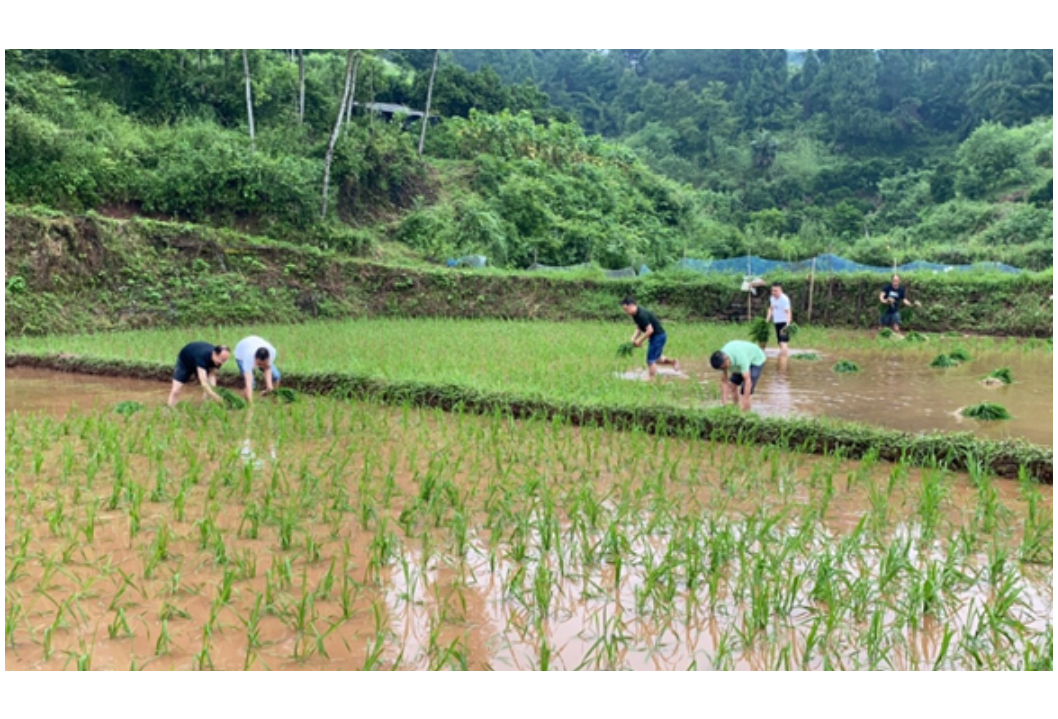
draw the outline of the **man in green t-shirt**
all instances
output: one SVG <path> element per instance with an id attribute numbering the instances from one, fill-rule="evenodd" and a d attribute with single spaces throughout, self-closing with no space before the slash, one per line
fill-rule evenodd
<path id="1" fill-rule="evenodd" d="M 755 343 L 739 340 L 733 340 L 724 345 L 721 349 L 711 355 L 710 363 L 713 368 L 724 372 L 721 383 L 722 395 L 722 404 L 727 406 L 729 396 L 733 403 L 738 398 L 741 409 L 747 412 L 750 408 L 750 399 L 759 380 L 766 358 L 762 349 Z"/>

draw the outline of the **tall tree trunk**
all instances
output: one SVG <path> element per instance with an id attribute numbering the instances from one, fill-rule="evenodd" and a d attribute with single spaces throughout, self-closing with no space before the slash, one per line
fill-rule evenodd
<path id="1" fill-rule="evenodd" d="M 245 81 L 247 110 L 248 114 L 249 132 L 251 143 L 251 151 L 254 150 L 255 135 L 253 109 L 251 85 L 251 79 L 247 51 L 242 49 Z"/>
<path id="2" fill-rule="evenodd" d="M 305 102 L 305 77 L 304 52 L 301 48 L 297 52 L 297 57 L 299 76 L 299 87 L 298 112 L 299 124 L 304 124 Z"/>
<path id="3" fill-rule="evenodd" d="M 357 82 L 358 72 L 362 57 L 362 53 L 357 52 L 352 74 L 352 82 L 346 107 L 345 122 L 348 125 L 351 121 L 351 117 L 353 109 Z"/>
<path id="4" fill-rule="evenodd" d="M 327 208 L 328 190 L 330 175 L 330 169 L 333 158 L 334 148 L 339 135 L 346 106 L 348 100 L 353 69 L 355 51 L 349 49 L 347 59 L 347 64 L 343 95 L 338 107 L 337 120 L 330 138 L 325 157 L 325 166 L 322 192 L 321 219 L 325 219 Z"/>
<path id="5" fill-rule="evenodd" d="M 433 61 L 432 69 L 428 87 L 426 102 L 422 124 L 418 148 L 418 154 L 421 158 L 423 152 L 426 130 L 429 119 L 430 108 L 432 99 L 432 92 L 439 59 L 439 49 L 436 49 Z"/>

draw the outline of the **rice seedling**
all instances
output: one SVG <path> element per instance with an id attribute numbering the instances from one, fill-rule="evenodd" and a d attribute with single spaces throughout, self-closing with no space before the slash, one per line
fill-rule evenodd
<path id="1" fill-rule="evenodd" d="M 792 359 L 807 361 L 815 361 L 819 359 L 819 355 L 817 353 L 809 352 L 801 352 L 797 353 L 794 353 L 790 355 Z"/>
<path id="2" fill-rule="evenodd" d="M 246 400 L 233 391 L 225 387 L 218 386 L 213 389 L 222 399 L 226 408 L 240 410 L 246 408 Z"/>
<path id="3" fill-rule="evenodd" d="M 772 328 L 770 323 L 764 317 L 758 317 L 752 320 L 747 330 L 747 335 L 749 340 L 762 346 L 767 344 Z"/>
<path id="4" fill-rule="evenodd" d="M 114 411 L 118 414 L 127 417 L 143 409 L 142 403 L 136 401 L 128 400 L 117 403 L 114 407 Z"/>
<path id="5" fill-rule="evenodd" d="M 279 387 L 274 390 L 274 395 L 279 399 L 288 404 L 297 401 L 297 392 L 289 388 L 283 387 Z"/>
<path id="6" fill-rule="evenodd" d="M 950 355 L 942 354 L 937 356 L 931 361 L 930 366 L 936 368 L 948 368 L 958 366 L 959 362 Z"/>
<path id="7" fill-rule="evenodd" d="M 920 343 L 927 342 L 929 339 L 928 335 L 914 330 L 907 332 L 904 336 L 904 341 L 911 343 Z"/>
<path id="8" fill-rule="evenodd" d="M 151 639 L 159 661 L 205 669 L 258 668 L 270 646 L 308 668 L 475 668 L 498 664 L 523 668 L 686 668 L 710 661 L 719 668 L 938 668 L 1011 667 L 1043 661 L 1047 622 L 1025 620 L 1045 614 L 1032 561 L 1048 563 L 1052 531 L 1050 494 L 1023 471 L 1017 500 L 1009 500 L 983 454 L 953 442 L 924 473 L 912 463 L 889 465 L 890 450 L 846 449 L 815 458 L 791 451 L 807 440 L 789 429 L 760 448 L 746 424 L 719 427 L 717 433 L 736 445 L 705 440 L 713 429 L 680 427 L 668 435 L 576 422 L 572 410 L 519 420 L 503 408 L 449 415 L 408 402 L 394 407 L 315 399 L 292 404 L 259 403 L 251 415 L 212 411 L 156 421 L 149 412 L 134 426 L 107 410 L 88 421 L 50 424 L 19 416 L 8 451 L 8 505 L 21 507 L 35 494 L 38 512 L 23 516 L 7 550 L 8 572 L 22 562 L 8 586 L 7 641 L 20 649 L 9 661 L 41 661 L 44 629 L 53 660 L 75 647 L 72 627 L 99 626 L 101 643 Z M 259 448 L 272 437 L 284 452 L 248 482 L 236 450 L 247 436 Z M 141 527 L 132 547 L 134 569 L 100 557 L 128 555 L 124 519 L 140 503 Z M 97 449 L 97 490 L 76 492 L 77 475 L 92 458 L 80 441 Z M 82 559 L 70 552 L 94 506 L 100 515 Z M 34 480 L 30 436 L 53 444 Z M 237 617 L 237 652 L 219 650 L 228 617 Z M 94 652 L 92 669 L 111 669 L 125 651 Z M 983 609 L 977 580 L 994 582 L 996 600 Z M 61 495 L 63 521 L 49 532 L 47 515 Z M 111 470 L 121 453 L 126 464 L 115 492 Z M 272 555 L 270 567 L 254 580 L 261 549 Z M 1005 558 L 988 568 L 990 542 L 1004 549 Z M 94 571 L 110 579 L 93 585 L 79 580 Z M 143 570 L 158 549 L 164 550 L 149 575 Z M 950 464 L 971 468 L 969 474 L 953 473 Z M 499 619 L 480 625 L 481 611 Z M 49 604 L 37 587 L 59 600 Z M 972 616 L 962 609 L 976 597 Z"/>
<path id="9" fill-rule="evenodd" d="M 1004 367 L 991 371 L 985 378 L 993 378 L 1004 384 L 1009 384 L 1013 383 L 1013 375 L 1009 367 Z"/>
<path id="10" fill-rule="evenodd" d="M 973 357 L 963 348 L 957 347 L 948 352 L 948 356 L 952 359 L 958 362 L 969 362 Z"/>
<path id="11" fill-rule="evenodd" d="M 1008 410 L 999 404 L 985 402 L 965 407 L 960 410 L 960 415 L 971 418 L 986 421 L 1009 420 L 1011 416 Z"/>
<path id="12" fill-rule="evenodd" d="M 860 372 L 860 366 L 855 362 L 847 360 L 839 360 L 832 368 L 834 372 L 841 373 L 845 373 Z"/>

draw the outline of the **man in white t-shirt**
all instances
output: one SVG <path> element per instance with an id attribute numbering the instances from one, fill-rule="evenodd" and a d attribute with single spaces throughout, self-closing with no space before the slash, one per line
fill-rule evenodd
<path id="1" fill-rule="evenodd" d="M 789 298 L 784 294 L 780 283 L 776 282 L 771 285 L 770 305 L 766 319 L 775 325 L 777 338 L 780 348 L 780 356 L 786 356 L 788 352 L 789 332 L 789 326 L 792 321 L 792 310 Z"/>
<path id="2" fill-rule="evenodd" d="M 260 370 L 264 376 L 265 388 L 261 395 L 266 394 L 274 390 L 279 384 L 281 374 L 276 366 L 277 353 L 274 347 L 262 338 L 255 336 L 250 336 L 243 339 L 236 345 L 234 353 L 239 373 L 244 379 L 244 394 L 248 402 L 252 402 L 253 391 L 255 387 L 254 376 L 254 370 Z"/>

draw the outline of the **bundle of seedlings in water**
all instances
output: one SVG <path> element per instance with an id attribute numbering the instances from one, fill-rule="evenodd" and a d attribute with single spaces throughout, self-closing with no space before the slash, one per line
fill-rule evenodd
<path id="1" fill-rule="evenodd" d="M 1003 367 L 995 370 L 988 374 L 985 379 L 993 379 L 998 381 L 1003 384 L 1009 384 L 1013 383 L 1013 378 L 1011 370 L 1007 367 Z"/>
<path id="2" fill-rule="evenodd" d="M 878 338 L 888 339 L 892 338 L 893 334 L 893 329 L 886 327 L 880 330 L 878 334 Z"/>
<path id="3" fill-rule="evenodd" d="M 123 416 L 128 416 L 144 408 L 143 405 L 136 401 L 128 401 L 124 401 L 117 403 L 114 407 L 115 412 Z"/>
<path id="4" fill-rule="evenodd" d="M 229 389 L 224 387 L 216 387 L 214 389 L 224 402 L 225 406 L 230 409 L 244 409 L 246 406 L 246 400 L 241 396 Z"/>
<path id="5" fill-rule="evenodd" d="M 281 387 L 274 390 L 274 395 L 285 403 L 294 403 L 297 399 L 297 394 L 293 389 Z"/>
<path id="6" fill-rule="evenodd" d="M 980 403 L 980 404 L 969 406 L 962 409 L 961 414 L 966 417 L 981 420 L 1006 420 L 1011 419 L 1011 415 L 1006 408 L 1000 405 L 991 403 Z"/>
<path id="7" fill-rule="evenodd" d="M 833 366 L 833 371 L 841 373 L 860 372 L 860 366 L 854 362 L 846 360 L 840 360 Z"/>
<path id="8" fill-rule="evenodd" d="M 771 331 L 771 324 L 763 317 L 758 317 L 751 322 L 749 329 L 749 336 L 750 340 L 762 346 L 766 345 Z"/>
<path id="9" fill-rule="evenodd" d="M 964 348 L 958 347 L 947 353 L 950 358 L 959 362 L 966 362 L 971 360 L 971 356 Z"/>
<path id="10" fill-rule="evenodd" d="M 904 336 L 905 341 L 914 342 L 924 342 L 928 340 L 927 335 L 920 333 L 916 331 L 912 330 Z"/>
<path id="11" fill-rule="evenodd" d="M 934 358 L 930 364 L 931 367 L 938 368 L 946 368 L 958 366 L 958 362 L 950 355 L 941 354 Z"/>
<path id="12" fill-rule="evenodd" d="M 631 356 L 636 348 L 632 342 L 625 342 L 620 345 L 617 350 L 617 356 L 621 358 L 626 358 Z"/>
<path id="13" fill-rule="evenodd" d="M 806 360 L 818 360 L 819 356 L 815 353 L 809 352 L 805 352 L 790 355 L 795 359 Z"/>

